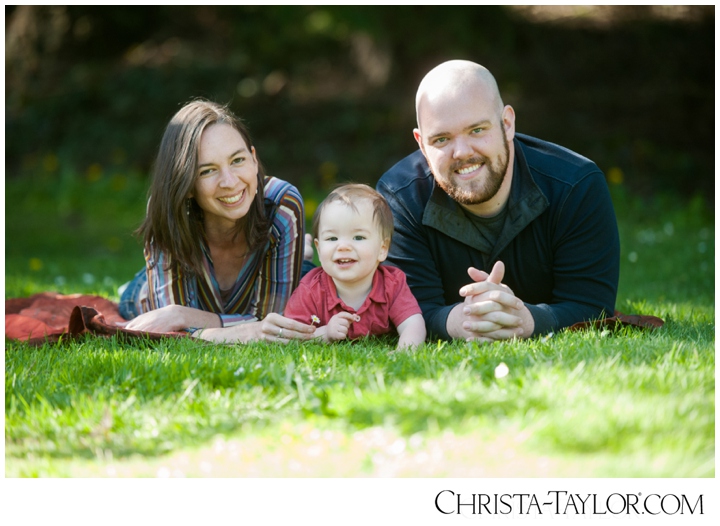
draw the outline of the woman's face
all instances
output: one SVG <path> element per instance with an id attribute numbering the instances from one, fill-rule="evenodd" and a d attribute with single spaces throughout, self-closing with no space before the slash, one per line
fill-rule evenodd
<path id="1" fill-rule="evenodd" d="M 228 124 L 213 124 L 206 128 L 201 136 L 198 151 L 197 178 L 190 197 L 194 197 L 200 207 L 204 212 L 206 227 L 214 223 L 221 228 L 232 228 L 236 221 L 247 214 L 253 202 L 257 189 L 258 165 L 254 148 L 249 149 L 240 133 Z"/>

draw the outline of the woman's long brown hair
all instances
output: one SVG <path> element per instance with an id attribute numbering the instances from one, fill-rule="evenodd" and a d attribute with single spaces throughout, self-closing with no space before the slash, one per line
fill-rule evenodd
<path id="1" fill-rule="evenodd" d="M 243 122 L 226 107 L 206 100 L 196 100 L 187 104 L 172 117 L 163 135 L 154 167 L 152 180 L 148 195 L 147 216 L 135 233 L 143 239 L 145 247 L 153 246 L 166 254 L 168 265 L 179 265 L 184 271 L 198 274 L 202 272 L 202 254 L 200 240 L 203 235 L 203 213 L 194 198 L 188 198 L 198 176 L 197 169 L 198 148 L 202 133 L 210 125 L 220 123 L 230 125 L 240 133 L 250 151 L 253 147 L 249 133 Z M 249 253 L 262 248 L 268 239 L 271 220 L 266 215 L 264 200 L 264 170 L 258 158 L 257 193 L 247 214 L 236 222 L 236 236 L 243 232 L 247 241 Z"/>

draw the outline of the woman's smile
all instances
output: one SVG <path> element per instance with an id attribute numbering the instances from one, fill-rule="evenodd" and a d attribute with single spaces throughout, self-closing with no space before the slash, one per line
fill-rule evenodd
<path id="1" fill-rule="evenodd" d="M 230 205 L 234 205 L 238 203 L 244 196 L 246 189 L 243 189 L 240 193 L 233 195 L 235 196 L 223 197 L 218 197 L 217 199 L 223 203 L 226 204 Z"/>

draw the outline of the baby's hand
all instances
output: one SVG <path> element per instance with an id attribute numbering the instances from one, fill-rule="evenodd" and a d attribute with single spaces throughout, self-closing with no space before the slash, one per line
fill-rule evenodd
<path id="1" fill-rule="evenodd" d="M 339 341 L 347 338 L 350 324 L 355 321 L 360 321 L 360 316 L 346 312 L 340 312 L 332 317 L 326 326 L 326 331 L 325 336 L 328 341 Z"/>

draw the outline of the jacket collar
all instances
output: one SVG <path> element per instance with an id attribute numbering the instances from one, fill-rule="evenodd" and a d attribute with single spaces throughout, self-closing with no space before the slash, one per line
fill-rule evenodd
<path id="1" fill-rule="evenodd" d="M 530 223 L 535 219 L 549 206 L 549 202 L 534 180 L 519 140 L 513 139 L 515 154 L 512 174 L 513 180 L 507 205 L 507 217 L 502 231 L 497 243 L 489 257 L 489 261 L 494 261 L 502 250 Z M 426 205 L 422 220 L 423 225 L 433 228 L 455 240 L 470 246 L 476 246 L 477 232 L 459 205 L 435 183 L 431 197 Z"/>

